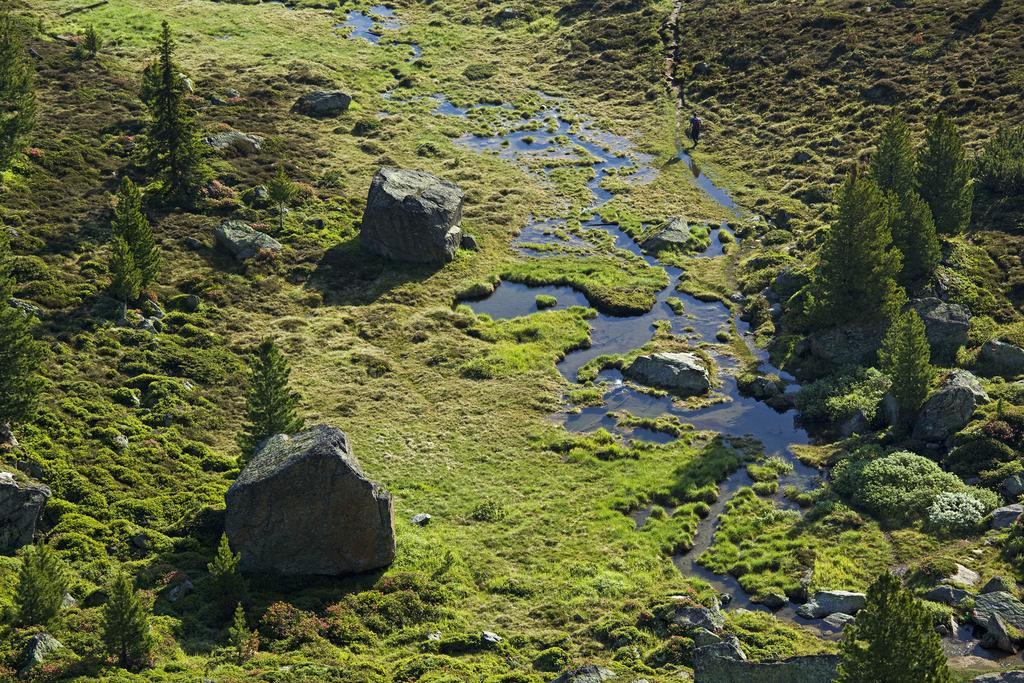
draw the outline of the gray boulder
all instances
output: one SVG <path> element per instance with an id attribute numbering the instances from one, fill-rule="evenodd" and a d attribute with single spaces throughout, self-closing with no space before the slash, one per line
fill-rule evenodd
<path id="1" fill-rule="evenodd" d="M 814 377 L 825 374 L 843 366 L 865 364 L 872 359 L 880 344 L 885 331 L 883 326 L 876 324 L 853 323 L 819 331 L 810 334 L 795 345 L 794 350 L 800 376 Z"/>
<path id="2" fill-rule="evenodd" d="M 258 450 L 226 494 L 225 530 L 233 549 L 241 554 L 240 567 L 243 571 L 303 575 L 341 575 L 365 572 L 388 566 L 394 561 L 396 552 L 391 495 L 365 476 L 351 451 L 347 436 L 336 428 L 320 425 L 293 436 L 279 435 L 268 439 Z"/>
<path id="3" fill-rule="evenodd" d="M 728 635 L 716 643 L 705 645 L 694 650 L 694 658 L 705 657 L 714 657 L 742 661 L 747 659 L 736 636 L 734 635 Z"/>
<path id="4" fill-rule="evenodd" d="M 1000 483 L 999 488 L 1009 499 L 1014 500 L 1018 498 L 1024 491 L 1024 472 L 1009 476 Z"/>
<path id="5" fill-rule="evenodd" d="M 1012 634 L 1019 633 L 1024 627 L 1024 605 L 1009 592 L 996 591 L 977 595 L 969 618 L 973 623 L 986 631 L 982 641 L 982 646 L 1012 652 L 1016 651 L 1016 637 Z"/>
<path id="6" fill-rule="evenodd" d="M 980 579 L 980 575 L 975 571 L 959 563 L 955 563 L 955 572 L 941 579 L 940 583 L 945 585 L 973 587 Z"/>
<path id="7" fill-rule="evenodd" d="M 971 597 L 971 594 L 965 590 L 946 585 L 931 588 L 923 597 L 927 600 L 953 606 L 957 606 L 966 599 Z"/>
<path id="8" fill-rule="evenodd" d="M 218 245 L 229 252 L 239 261 L 244 261 L 252 258 L 261 252 L 278 253 L 283 247 L 278 241 L 266 234 L 256 230 L 244 222 L 233 220 L 227 220 L 215 229 L 215 240 Z"/>
<path id="9" fill-rule="evenodd" d="M 674 624 L 684 631 L 694 631 L 701 629 L 714 632 L 723 628 L 725 624 L 725 616 L 719 609 L 700 606 L 678 606 L 675 611 L 672 620 Z"/>
<path id="10" fill-rule="evenodd" d="M 914 427 L 914 437 L 923 441 L 941 442 L 967 425 L 978 406 L 987 402 L 989 398 L 974 375 L 966 370 L 954 369 L 941 385 L 927 400 L 919 412 Z"/>
<path id="11" fill-rule="evenodd" d="M 722 637 L 704 628 L 698 628 L 690 634 L 695 648 L 698 648 L 719 643 L 722 641 Z"/>
<path id="12" fill-rule="evenodd" d="M 798 608 L 797 613 L 801 617 L 809 619 L 822 618 L 838 612 L 852 615 L 864 607 L 866 598 L 865 594 L 861 593 L 839 590 L 831 590 L 829 591 L 818 591 L 812 600 Z"/>
<path id="13" fill-rule="evenodd" d="M 980 591 L 981 594 L 996 592 L 1004 592 L 1012 594 L 1017 592 L 1016 582 L 1005 577 L 996 575 L 989 580 Z"/>
<path id="14" fill-rule="evenodd" d="M 929 297 L 911 301 L 910 305 L 920 316 L 924 323 L 933 359 L 941 361 L 949 361 L 955 358 L 958 349 L 967 343 L 971 316 L 969 310 L 962 305 L 946 302 L 934 297 Z"/>
<path id="15" fill-rule="evenodd" d="M 1007 672 L 996 672 L 983 674 L 972 679 L 972 683 L 1024 683 L 1024 671 L 1009 671 Z"/>
<path id="16" fill-rule="evenodd" d="M 755 662 L 716 656 L 714 654 L 695 651 L 693 665 L 694 683 L 830 683 L 836 679 L 839 660 L 838 655 L 822 655 L 798 656 L 783 660 Z"/>
<path id="17" fill-rule="evenodd" d="M 827 616 L 822 620 L 828 625 L 833 628 L 841 629 L 851 623 L 855 622 L 856 618 L 852 615 L 840 612 L 838 612 Z"/>
<path id="18" fill-rule="evenodd" d="M 263 138 L 256 135 L 247 134 L 233 130 L 214 134 L 205 138 L 205 143 L 217 151 L 234 156 L 250 156 L 260 152 Z"/>
<path id="19" fill-rule="evenodd" d="M 983 345 L 978 356 L 978 365 L 984 374 L 991 376 L 999 376 L 1010 378 L 1024 374 L 1024 348 L 1005 342 L 997 340 L 990 340 Z"/>
<path id="20" fill-rule="evenodd" d="M 347 94 L 339 90 L 330 91 L 316 91 L 304 94 L 296 101 L 292 108 L 293 112 L 317 118 L 335 117 L 344 112 L 349 108 L 352 98 Z"/>
<path id="21" fill-rule="evenodd" d="M 565 671 L 551 682 L 554 683 L 602 683 L 616 678 L 617 676 L 613 671 L 593 664 L 589 664 L 571 670 Z"/>
<path id="22" fill-rule="evenodd" d="M 387 167 L 382 167 L 375 175 L 371 183 L 359 238 L 363 246 L 372 252 L 393 260 L 420 263 L 443 264 L 453 260 L 462 240 L 461 222 L 464 197 L 462 190 L 456 185 L 424 172 Z"/>
<path id="23" fill-rule="evenodd" d="M 782 393 L 781 382 L 777 376 L 773 375 L 758 375 L 738 387 L 743 395 L 747 395 L 758 400 L 766 401 L 775 397 Z"/>
<path id="24" fill-rule="evenodd" d="M 1024 505 L 1018 504 L 1012 504 L 994 510 L 991 514 L 991 527 L 994 529 L 1003 529 L 1008 527 L 1015 523 L 1022 513 L 1024 513 Z"/>
<path id="25" fill-rule="evenodd" d="M 40 632 L 31 637 L 20 659 L 18 678 L 27 678 L 31 676 L 33 669 L 43 663 L 52 655 L 60 650 L 64 649 L 64 645 L 54 637 L 45 632 Z"/>
<path id="26" fill-rule="evenodd" d="M 0 553 L 17 549 L 32 542 L 36 526 L 51 492 L 49 488 L 40 484 L 19 484 L 11 472 L 0 472 Z"/>
<path id="27" fill-rule="evenodd" d="M 759 602 L 766 607 L 773 610 L 777 610 L 780 609 L 786 605 L 788 601 L 786 595 L 776 592 L 769 592 L 760 597 Z"/>
<path id="28" fill-rule="evenodd" d="M 662 227 L 657 229 L 642 241 L 640 247 L 647 253 L 653 254 L 667 249 L 680 250 L 686 250 L 690 243 L 691 233 L 689 225 L 684 218 L 675 217 Z"/>
<path id="29" fill-rule="evenodd" d="M 643 384 L 668 390 L 680 396 L 704 395 L 711 388 L 709 373 L 702 360 L 696 355 L 689 353 L 656 353 L 637 357 L 623 372 L 626 377 Z"/>

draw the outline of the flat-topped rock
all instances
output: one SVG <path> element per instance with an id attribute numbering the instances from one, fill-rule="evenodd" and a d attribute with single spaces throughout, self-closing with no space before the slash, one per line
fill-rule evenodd
<path id="1" fill-rule="evenodd" d="M 0 472 L 0 552 L 10 551 L 32 543 L 37 523 L 51 494 L 50 489 L 42 484 L 18 483 L 11 472 Z"/>
<path id="2" fill-rule="evenodd" d="M 275 253 L 280 251 L 283 247 L 276 239 L 256 230 L 246 223 L 235 220 L 226 220 L 217 227 L 214 234 L 216 244 L 227 251 L 237 260 L 244 261 L 252 258 L 262 252 L 267 253 Z"/>
<path id="3" fill-rule="evenodd" d="M 301 95 L 292 107 L 293 112 L 316 118 L 325 118 L 338 116 L 349 108 L 352 99 L 350 95 L 340 90 L 332 90 L 328 91 L 315 91 Z"/>
<path id="4" fill-rule="evenodd" d="M 991 527 L 994 529 L 1002 529 L 1013 525 L 1024 511 L 1024 505 L 1018 504 L 1012 504 L 1010 505 L 998 508 L 991 513 Z"/>
<path id="5" fill-rule="evenodd" d="M 346 435 L 336 428 L 320 425 L 295 435 L 278 435 L 267 440 L 257 451 L 226 494 L 225 530 L 233 549 L 241 554 L 240 567 L 243 571 L 301 575 L 342 575 L 364 572 L 385 567 L 393 562 L 396 552 L 391 495 L 366 476 L 352 453 Z"/>
<path id="6" fill-rule="evenodd" d="M 798 608 L 797 615 L 808 619 L 823 618 L 835 613 L 841 613 L 853 615 L 865 606 L 866 594 L 841 590 L 829 590 L 827 591 L 818 591 L 812 600 Z"/>
<path id="7" fill-rule="evenodd" d="M 679 352 L 681 353 L 657 353 L 638 357 L 622 371 L 626 377 L 639 383 L 667 390 L 682 397 L 706 394 L 711 386 L 708 370 L 701 358 L 691 353 Z"/>
<path id="8" fill-rule="evenodd" d="M 386 258 L 404 262 L 443 264 L 452 261 L 461 243 L 462 235 L 461 224 L 464 194 L 458 186 L 425 172 L 383 166 L 375 175 L 371 183 L 361 226 L 360 241 L 365 248 Z"/>

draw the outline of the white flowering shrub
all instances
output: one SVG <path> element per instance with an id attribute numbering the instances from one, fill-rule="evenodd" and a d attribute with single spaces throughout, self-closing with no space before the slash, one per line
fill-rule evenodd
<path id="1" fill-rule="evenodd" d="M 971 494 L 962 492 L 944 492 L 937 495 L 928 511 L 928 519 L 929 525 L 938 530 L 954 533 L 961 533 L 974 528 L 979 524 L 985 512 L 985 505 Z"/>

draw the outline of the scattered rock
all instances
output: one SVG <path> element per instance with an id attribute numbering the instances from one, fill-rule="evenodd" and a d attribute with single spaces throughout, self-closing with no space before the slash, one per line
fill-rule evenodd
<path id="1" fill-rule="evenodd" d="M 849 437 L 855 434 L 864 434 L 871 431 L 870 424 L 868 420 L 862 411 L 858 409 L 848 418 L 841 423 L 838 427 L 839 434 L 843 437 Z"/>
<path id="2" fill-rule="evenodd" d="M 271 207 L 273 203 L 270 199 L 269 191 L 265 185 L 257 185 L 243 192 L 241 197 L 243 202 L 247 205 L 255 209 L 266 209 Z"/>
<path id="3" fill-rule="evenodd" d="M 860 593 L 838 590 L 832 591 L 819 591 L 815 594 L 814 599 L 798 608 L 797 613 L 801 617 L 809 619 L 822 618 L 835 613 L 840 612 L 853 615 L 864 606 L 866 597 L 864 593 Z"/>
<path id="4" fill-rule="evenodd" d="M 503 640 L 503 638 L 492 632 L 488 631 L 482 631 L 481 634 L 481 639 L 483 643 L 490 645 L 495 645 L 501 643 Z"/>
<path id="5" fill-rule="evenodd" d="M 411 518 L 410 522 L 417 526 L 423 527 L 429 524 L 432 518 L 430 514 L 424 513 L 418 513 Z"/>
<path id="6" fill-rule="evenodd" d="M 13 297 L 8 299 L 8 304 L 12 307 L 19 310 L 27 317 L 40 317 L 42 313 L 42 309 L 38 306 L 30 302 Z"/>
<path id="7" fill-rule="evenodd" d="M 832 628 L 842 629 L 849 624 L 854 622 L 857 619 L 852 615 L 841 612 L 837 612 L 825 617 L 823 621 Z"/>
<path id="8" fill-rule="evenodd" d="M 241 553 L 240 568 L 244 571 L 304 575 L 340 575 L 364 572 L 388 566 L 393 562 L 396 552 L 391 495 L 365 476 L 351 451 L 347 436 L 337 429 L 324 424 L 292 436 L 280 435 L 270 438 L 260 447 L 226 494 L 225 530 L 234 550 Z"/>
<path id="9" fill-rule="evenodd" d="M 694 657 L 714 657 L 742 661 L 746 661 L 746 656 L 742 649 L 736 636 L 734 635 L 728 635 L 718 642 L 704 646 L 695 650 Z"/>
<path id="10" fill-rule="evenodd" d="M 173 604 L 190 593 L 194 590 L 194 585 L 187 577 L 183 577 L 182 579 L 173 583 L 164 591 L 163 596 L 167 601 Z"/>
<path id="11" fill-rule="evenodd" d="M 759 603 L 772 610 L 776 610 L 780 609 L 786 605 L 788 601 L 787 597 L 783 594 L 775 592 L 770 592 L 760 597 Z"/>
<path id="12" fill-rule="evenodd" d="M 686 250 L 690 243 L 691 231 L 686 219 L 679 217 L 673 217 L 665 225 L 643 240 L 640 246 L 646 253 L 655 254 L 665 249 Z"/>
<path id="13" fill-rule="evenodd" d="M 953 606 L 959 605 L 966 599 L 972 597 L 970 593 L 964 590 L 946 585 L 934 587 L 922 596 L 927 600 Z"/>
<path id="14" fill-rule="evenodd" d="M 456 185 L 424 172 L 387 167 L 382 167 L 375 175 L 371 183 L 360 234 L 361 243 L 365 248 L 384 257 L 400 261 L 440 264 L 452 261 L 462 240 L 461 222 L 464 197 L 462 190 Z"/>
<path id="15" fill-rule="evenodd" d="M 982 347 L 977 358 L 979 368 L 987 375 L 992 375 L 1010 378 L 1024 374 L 1024 348 L 1005 342 L 997 340 L 987 341 Z"/>
<path id="16" fill-rule="evenodd" d="M 463 233 L 460 245 L 460 248 L 472 251 L 479 251 L 479 245 L 475 237 L 467 233 Z"/>
<path id="17" fill-rule="evenodd" d="M 347 94 L 339 90 L 330 91 L 314 91 L 301 96 L 292 107 L 293 112 L 317 118 L 335 117 L 348 110 L 352 98 Z"/>
<path id="18" fill-rule="evenodd" d="M 1024 683 L 1024 671 L 1010 671 L 1008 672 L 996 672 L 983 674 L 972 679 L 972 683 Z"/>
<path id="19" fill-rule="evenodd" d="M 261 252 L 279 252 L 283 247 L 278 241 L 266 234 L 256 230 L 247 224 L 236 220 L 226 220 L 215 231 L 215 240 L 217 244 L 229 252 L 239 261 L 244 261 L 252 258 Z"/>
<path id="20" fill-rule="evenodd" d="M 993 576 L 984 586 L 980 591 L 980 594 L 984 594 L 996 592 L 1005 592 L 1011 594 L 1015 594 L 1017 590 L 1016 582 L 1011 579 L 1001 576 Z"/>
<path id="21" fill-rule="evenodd" d="M 771 376 L 759 375 L 738 387 L 744 395 L 748 395 L 756 400 L 765 401 L 774 398 L 783 392 L 778 378 Z"/>
<path id="22" fill-rule="evenodd" d="M 77 607 L 79 601 L 69 592 L 65 592 L 61 604 L 61 609 L 71 609 Z"/>
<path id="23" fill-rule="evenodd" d="M 0 472 L 0 552 L 15 550 L 33 541 L 36 525 L 42 514 L 45 505 L 52 492 L 49 488 L 41 484 L 18 484 L 12 472 Z"/>
<path id="24" fill-rule="evenodd" d="M 925 442 L 941 442 L 967 425 L 976 408 L 989 400 L 987 395 L 974 375 L 966 370 L 955 369 L 947 377 L 942 384 L 927 400 L 919 412 L 914 427 L 914 437 Z"/>
<path id="25" fill-rule="evenodd" d="M 705 395 L 710 389 L 710 380 L 708 371 L 700 357 L 690 353 L 656 353 L 637 357 L 623 372 L 626 377 L 643 384 L 668 390 L 680 396 Z"/>
<path id="26" fill-rule="evenodd" d="M 686 631 L 700 629 L 711 631 L 717 631 L 725 626 L 725 616 L 719 609 L 700 606 L 681 606 L 677 607 L 672 619 L 673 623 Z"/>
<path id="27" fill-rule="evenodd" d="M 954 359 L 959 348 L 967 344 L 971 315 L 967 308 L 959 304 L 946 302 L 934 297 L 912 300 L 909 306 L 918 313 L 924 323 L 932 355 L 933 360 L 947 362 Z"/>
<path id="28" fill-rule="evenodd" d="M 968 568 L 961 564 L 955 563 L 956 570 L 953 574 L 942 579 L 940 583 L 944 585 L 959 586 L 963 586 L 970 587 L 975 585 L 980 579 L 980 575 L 976 572 Z"/>
<path id="29" fill-rule="evenodd" d="M 147 299 L 142 304 L 140 307 L 142 314 L 150 318 L 162 319 L 165 317 L 165 313 L 159 305 L 152 301 Z"/>
<path id="30" fill-rule="evenodd" d="M 1024 491 L 1024 473 L 1020 473 L 1009 476 L 1000 483 L 999 488 L 1009 499 L 1014 500 L 1018 498 Z"/>
<path id="31" fill-rule="evenodd" d="M 691 633 L 694 647 L 697 648 L 716 644 L 722 641 L 722 638 L 718 635 L 704 628 L 698 628 Z"/>
<path id="32" fill-rule="evenodd" d="M 1024 505 L 1018 504 L 1012 504 L 994 510 L 991 514 L 991 527 L 994 529 L 1003 529 L 1008 527 L 1015 523 L 1022 513 L 1024 513 Z"/>
<path id="33" fill-rule="evenodd" d="M 44 662 L 57 651 L 64 649 L 63 644 L 48 633 L 40 632 L 31 637 L 20 659 L 21 663 L 18 672 L 18 678 L 26 678 L 30 676 L 34 668 Z"/>
<path id="34" fill-rule="evenodd" d="M 205 138 L 205 143 L 217 151 L 234 156 L 249 156 L 261 152 L 263 140 L 261 136 L 246 134 L 235 130 L 212 134 Z"/>
<path id="35" fill-rule="evenodd" d="M 565 671 L 551 682 L 554 683 L 602 683 L 616 678 L 617 676 L 613 671 L 593 664 L 589 664 L 571 670 Z"/>
<path id="36" fill-rule="evenodd" d="M 982 646 L 1016 653 L 1016 638 L 1014 634 L 1024 629 L 1024 605 L 1009 592 L 996 591 L 977 595 L 969 618 L 975 624 L 987 632 L 982 640 Z"/>
<path id="37" fill-rule="evenodd" d="M 805 377 L 817 377 L 843 366 L 863 364 L 872 358 L 879 346 L 885 330 L 882 325 L 874 324 L 852 323 L 846 325 L 811 333 L 795 345 L 794 352 L 799 362 L 799 375 Z"/>

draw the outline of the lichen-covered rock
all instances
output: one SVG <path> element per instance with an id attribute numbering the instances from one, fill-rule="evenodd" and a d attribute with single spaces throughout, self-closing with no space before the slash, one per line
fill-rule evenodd
<path id="1" fill-rule="evenodd" d="M 1017 636 L 1024 627 L 1024 605 L 1014 596 L 1008 592 L 997 591 L 977 595 L 969 618 L 973 623 L 987 632 L 982 641 L 982 646 L 1013 652 L 1017 651 Z"/>
<path id="2" fill-rule="evenodd" d="M 49 488 L 40 484 L 19 484 L 11 472 L 0 472 L 0 552 L 14 550 L 32 542 L 38 520 L 51 493 Z"/>
<path id="3" fill-rule="evenodd" d="M 240 156 L 248 156 L 256 154 L 261 151 L 263 138 L 256 135 L 246 134 L 235 130 L 212 134 L 204 139 L 206 144 L 218 151 L 229 155 Z"/>
<path id="4" fill-rule="evenodd" d="M 677 606 L 672 619 L 673 623 L 685 632 L 695 631 L 699 629 L 710 631 L 716 631 L 723 628 L 725 624 L 725 616 L 718 608 L 688 605 Z"/>
<path id="5" fill-rule="evenodd" d="M 367 249 L 386 258 L 405 262 L 443 264 L 453 260 L 462 240 L 461 222 L 464 197 L 462 190 L 456 185 L 424 172 L 387 167 L 382 167 L 375 175 L 371 183 L 360 232 L 361 243 Z"/>
<path id="6" fill-rule="evenodd" d="M 866 594 L 840 590 L 830 590 L 828 591 L 818 591 L 812 600 L 798 608 L 797 612 L 799 616 L 810 619 L 821 618 L 838 612 L 853 615 L 865 606 Z"/>
<path id="7" fill-rule="evenodd" d="M 978 406 L 987 402 L 989 398 L 974 375 L 966 370 L 954 369 L 942 384 L 927 400 L 919 412 L 914 427 L 914 437 L 924 441 L 941 442 L 967 425 Z"/>
<path id="8" fill-rule="evenodd" d="M 282 245 L 272 237 L 256 230 L 244 222 L 233 220 L 227 220 L 215 229 L 215 240 L 218 245 L 226 250 L 239 261 L 244 261 L 252 258 L 261 252 L 277 253 L 282 249 Z"/>
<path id="9" fill-rule="evenodd" d="M 931 348 L 933 361 L 948 361 L 954 359 L 958 349 L 967 343 L 971 316 L 969 310 L 960 304 L 946 302 L 934 297 L 913 300 L 910 305 L 920 316 L 925 326 L 927 339 Z"/>
<path id="10" fill-rule="evenodd" d="M 991 578 L 980 591 L 981 594 L 996 592 L 1005 592 L 1013 594 L 1017 591 L 1016 582 L 1011 579 L 998 575 Z"/>
<path id="11" fill-rule="evenodd" d="M 225 530 L 233 549 L 241 554 L 240 566 L 243 571 L 303 575 L 342 575 L 364 572 L 385 567 L 393 562 L 396 552 L 391 495 L 366 477 L 352 453 L 346 435 L 336 428 L 320 425 L 293 436 L 281 435 L 270 438 L 258 450 L 226 494 Z"/>
<path id="12" fill-rule="evenodd" d="M 612 680 L 617 678 L 617 675 L 611 670 L 592 664 L 588 664 L 562 673 L 551 683 L 601 683 Z"/>
<path id="13" fill-rule="evenodd" d="M 58 651 L 64 649 L 64 645 L 51 635 L 45 632 L 41 632 L 32 636 L 21 656 L 18 674 L 19 678 L 27 678 L 31 676 L 34 668 L 42 664 L 52 655 Z"/>
<path id="14" fill-rule="evenodd" d="M 1011 378 L 1024 374 L 1024 348 L 1005 342 L 997 340 L 992 340 L 985 343 L 980 350 L 977 361 L 979 367 L 984 374 Z"/>
<path id="15" fill-rule="evenodd" d="M 317 118 L 335 117 L 346 111 L 351 103 L 351 96 L 339 90 L 317 91 L 304 94 L 294 104 L 292 110 L 297 113 Z"/>
<path id="16" fill-rule="evenodd" d="M 669 249 L 681 251 L 689 248 L 691 237 L 691 230 L 685 218 L 674 217 L 664 226 L 657 229 L 642 241 L 641 247 L 646 253 L 655 254 L 663 250 Z"/>
<path id="17" fill-rule="evenodd" d="M 923 597 L 927 600 L 953 606 L 959 605 L 965 600 L 972 597 L 970 593 L 964 590 L 948 585 L 941 585 L 930 589 Z"/>
<path id="18" fill-rule="evenodd" d="M 704 362 L 696 355 L 689 353 L 657 353 L 638 357 L 622 371 L 626 377 L 639 383 L 667 390 L 681 396 L 703 395 L 710 390 L 710 377 Z"/>

